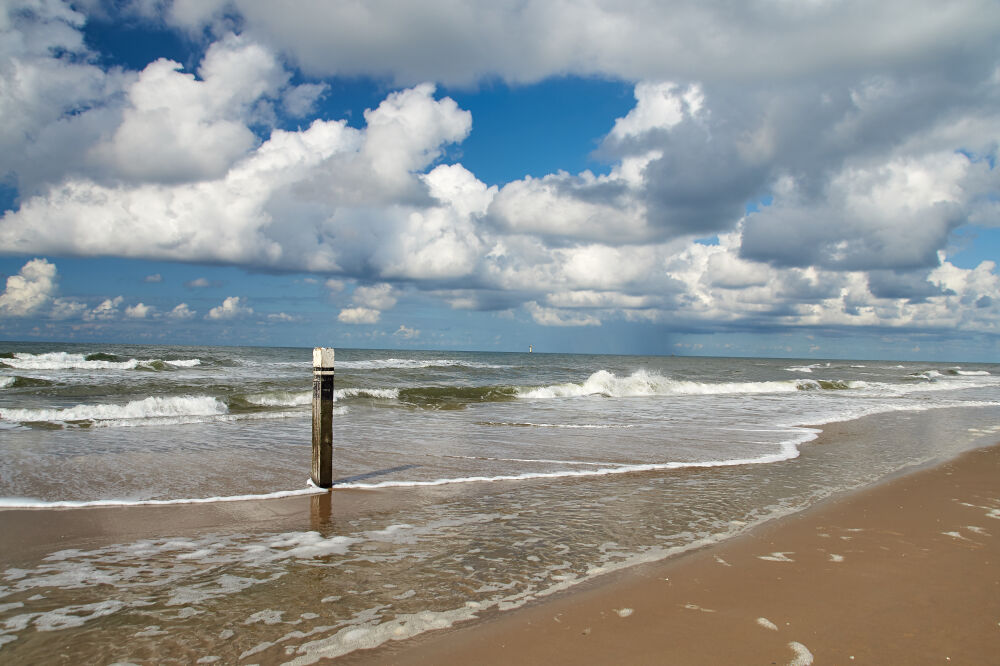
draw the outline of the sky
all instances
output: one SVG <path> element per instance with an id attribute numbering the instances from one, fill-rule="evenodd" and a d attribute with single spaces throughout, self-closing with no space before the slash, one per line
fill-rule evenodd
<path id="1" fill-rule="evenodd" d="M 339 1 L 205 0 L 1 0 L 0 13 L 0 340 L 491 350 L 556 352 L 985 361 L 1000 360 L 1000 178 L 1000 4 L 993 0 L 752 0 L 740 3 L 700 0 Z"/>

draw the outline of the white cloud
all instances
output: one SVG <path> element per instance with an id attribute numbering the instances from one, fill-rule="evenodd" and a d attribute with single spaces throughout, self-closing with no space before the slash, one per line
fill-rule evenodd
<path id="1" fill-rule="evenodd" d="M 419 277 L 422 271 L 455 273 L 455 261 L 437 253 L 464 243 L 471 248 L 458 265 L 465 271 L 472 265 L 468 257 L 477 246 L 461 212 L 451 210 L 450 205 L 429 206 L 428 186 L 417 172 L 439 156 L 442 144 L 464 138 L 471 125 L 470 116 L 449 99 L 435 100 L 433 86 L 426 85 L 392 94 L 378 108 L 366 112 L 367 129 L 352 130 L 342 121 L 316 121 L 300 132 L 273 131 L 270 138 L 218 178 L 176 184 L 154 183 L 106 185 L 74 176 L 34 197 L 27 197 L 19 209 L 0 218 L 0 242 L 11 252 L 27 252 L 39 246 L 74 255 L 108 255 L 230 263 L 296 270 L 357 272 L 368 266 L 382 272 Z M 103 221 L 99 227 L 88 222 L 97 216 Z M 469 207 L 467 193 L 458 204 Z"/>
<path id="2" fill-rule="evenodd" d="M 87 304 L 69 299 L 57 298 L 53 300 L 52 308 L 49 314 L 50 318 L 58 320 L 73 319 L 82 316 L 87 309 Z"/>
<path id="3" fill-rule="evenodd" d="M 221 305 L 210 309 L 205 318 L 212 320 L 227 320 L 236 318 L 253 314 L 254 310 L 245 304 L 241 297 L 233 296 L 225 299 Z"/>
<path id="4" fill-rule="evenodd" d="M 393 334 L 393 336 L 406 340 L 417 339 L 420 335 L 420 330 L 407 327 L 405 325 L 401 325 Z"/>
<path id="5" fill-rule="evenodd" d="M 363 307 L 349 307 L 341 310 L 338 316 L 338 321 L 348 324 L 374 324 L 378 322 L 381 314 L 379 310 Z"/>
<path id="6" fill-rule="evenodd" d="M 139 72 L 99 68 L 80 31 L 91 4 L 68 5 L 51 0 L 22 13 L 20 0 L 3 9 L 0 30 L 0 172 L 16 176 L 21 207 L 0 218 L 0 245 L 6 253 L 135 257 L 336 275 L 325 283 L 331 294 L 358 283 L 338 321 L 373 324 L 412 288 L 459 308 L 513 311 L 523 306 L 540 325 L 596 325 L 614 319 L 676 322 L 679 326 L 764 325 L 967 327 L 985 332 L 996 328 L 995 265 L 962 270 L 941 254 L 961 224 L 995 225 L 1000 177 L 995 169 L 999 54 L 995 3 L 966 0 L 943 9 L 928 0 L 797 4 L 774 0 L 733 8 L 682 0 L 662 5 L 521 2 L 459 7 L 434 0 L 418 5 L 377 0 L 355 9 L 307 0 L 290 13 L 262 0 L 130 4 L 130 11 L 217 38 L 193 74 L 166 60 L 152 63 Z M 516 82 L 574 73 L 635 79 L 635 107 L 613 121 L 594 156 L 609 165 L 606 174 L 555 172 L 489 187 L 462 164 L 436 163 L 473 130 L 472 116 L 425 81 L 472 83 L 495 75 Z M 276 109 L 305 115 L 328 90 L 321 82 L 291 86 L 283 57 L 309 71 L 384 75 L 411 86 L 390 93 L 353 128 L 344 120 L 317 120 L 295 131 L 265 130 Z M 54 318 L 119 316 L 112 298 L 90 313 L 75 299 L 54 299 L 54 282 L 38 281 L 33 296 L 8 282 L 0 312 L 28 311 Z M 252 311 L 234 296 L 208 314 L 210 320 Z M 242 15 L 240 36 L 234 36 L 222 13 Z M 181 303 L 166 317 L 191 319 L 195 312 Z M 376 17 L 380 31 L 358 30 Z M 201 277 L 189 287 L 220 286 Z M 717 246 L 693 241 L 718 236 Z M 769 25 L 767 41 L 754 28 Z"/>
<path id="7" fill-rule="evenodd" d="M 120 313 L 118 309 L 125 299 L 121 296 L 116 296 L 118 297 L 106 299 L 93 309 L 84 313 L 83 318 L 89 321 L 103 321 L 117 319 Z"/>
<path id="8" fill-rule="evenodd" d="M 292 322 L 299 321 L 299 317 L 294 316 L 283 312 L 277 313 L 270 313 L 266 316 L 268 321 L 277 322 Z"/>
<path id="9" fill-rule="evenodd" d="M 697 117 L 704 104 L 704 95 L 699 85 L 693 84 L 683 89 L 674 82 L 641 82 L 636 85 L 634 94 L 638 104 L 624 117 L 617 119 L 609 135 L 609 139 L 619 141 L 639 137 L 653 130 L 667 130 L 682 122 L 685 118 Z"/>
<path id="10" fill-rule="evenodd" d="M 793 3 L 768 1 L 733 5 L 683 0 L 651 4 L 637 0 L 610 3 L 587 0 L 499 0 L 488 4 L 466 4 L 437 0 L 415 4 L 399 0 L 378 0 L 347 6 L 316 0 L 298 2 L 295 12 L 268 0 L 217 1 L 209 3 L 177 2 L 168 10 L 167 19 L 200 36 L 207 24 L 223 23 L 224 13 L 240 14 L 244 33 L 288 54 L 308 72 L 323 75 L 371 75 L 391 78 L 404 85 L 434 78 L 450 85 L 470 85 L 493 75 L 513 82 L 529 82 L 556 75 L 604 75 L 628 80 L 682 78 L 739 80 L 795 78 L 829 72 L 849 72 L 871 62 L 886 63 L 911 62 L 915 68 L 944 62 L 962 47 L 978 48 L 994 39 L 1000 11 L 991 0 L 971 0 L 942 6 L 932 0 L 888 0 L 875 5 L 855 0 L 833 3 Z M 761 26 L 766 26 L 766 39 L 762 39 Z"/>
<path id="11" fill-rule="evenodd" d="M 393 287 L 387 283 L 375 284 L 377 285 L 357 287 L 353 293 L 353 300 L 356 304 L 378 310 L 385 310 L 393 308 L 398 300 Z"/>
<path id="12" fill-rule="evenodd" d="M 937 252 L 946 245 L 949 233 L 966 219 L 970 195 L 978 196 L 977 188 L 968 186 L 974 172 L 990 167 L 973 164 L 966 156 L 950 151 L 849 166 L 834 174 L 819 197 L 803 196 L 793 184 L 770 206 L 748 216 L 745 229 L 743 252 L 745 256 L 785 265 L 814 265 L 836 268 L 857 269 L 930 267 L 938 263 Z"/>
<path id="13" fill-rule="evenodd" d="M 283 107 L 288 114 L 294 117 L 301 118 L 306 116 L 312 112 L 316 104 L 329 89 L 328 84 L 305 83 L 289 89 L 285 94 L 282 101 Z"/>
<path id="14" fill-rule="evenodd" d="M 181 303 L 172 309 L 167 316 L 172 319 L 181 320 L 192 319 L 197 313 L 189 307 L 186 303 Z"/>
<path id="15" fill-rule="evenodd" d="M 133 306 L 126 307 L 125 312 L 125 317 L 133 319 L 145 319 L 153 313 L 155 312 L 155 308 L 151 306 L 148 306 L 140 302 Z"/>
<path id="16" fill-rule="evenodd" d="M 128 100 L 121 123 L 110 139 L 92 148 L 93 158 L 121 177 L 167 183 L 199 180 L 220 177 L 242 156 L 255 146 L 256 140 L 247 123 L 253 104 L 265 95 L 275 96 L 288 79 L 288 75 L 269 51 L 261 46 L 229 34 L 208 49 L 199 70 L 200 79 L 181 71 L 182 64 L 163 59 L 150 63 L 127 90 Z"/>
<path id="17" fill-rule="evenodd" d="M 34 313 L 51 300 L 56 288 L 56 266 L 45 259 L 32 259 L 23 266 L 17 275 L 9 276 L 6 281 L 6 288 L 0 296 L 0 316 L 11 316 L 20 317 Z"/>
<path id="18" fill-rule="evenodd" d="M 525 302 L 525 308 L 536 323 L 545 326 L 601 326 L 601 320 L 594 315 L 575 312 L 570 312 L 541 306 L 535 301 Z"/>
<path id="19" fill-rule="evenodd" d="M 155 274 L 147 275 L 143 281 L 147 283 L 159 283 L 163 282 L 163 278 L 161 274 L 157 273 Z"/>

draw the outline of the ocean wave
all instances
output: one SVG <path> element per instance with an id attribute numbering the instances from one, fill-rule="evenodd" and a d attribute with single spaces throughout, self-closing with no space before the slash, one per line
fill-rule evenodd
<path id="1" fill-rule="evenodd" d="M 285 411 L 273 411 L 255 412 L 234 414 L 230 413 L 214 415 L 187 415 L 172 417 L 153 417 L 142 419 L 113 419 L 88 422 L 90 427 L 101 428 L 161 426 L 186 425 L 204 423 L 232 423 L 257 420 L 273 420 L 291 418 L 303 418 L 303 411 L 283 410 Z M 345 407 L 334 408 L 333 415 L 341 415 L 347 412 Z"/>
<path id="2" fill-rule="evenodd" d="M 766 464 L 794 459 L 799 456 L 799 445 L 815 439 L 820 431 L 803 428 L 798 438 L 781 442 L 777 451 L 752 458 L 739 458 L 720 460 L 631 464 L 615 464 L 586 470 L 574 469 L 545 472 L 531 472 L 507 475 L 442 478 L 430 480 L 407 480 L 372 483 L 336 483 L 333 488 L 344 489 L 374 489 L 396 487 L 425 487 L 469 483 L 486 483 L 520 481 L 543 479 L 602 476 L 685 469 L 724 467 Z"/>
<path id="3" fill-rule="evenodd" d="M 798 390 L 841 390 L 862 389 L 867 388 L 872 385 L 862 380 L 798 380 L 796 383 Z"/>
<path id="4" fill-rule="evenodd" d="M 276 391 L 235 397 L 230 404 L 240 407 L 245 405 L 252 407 L 298 407 L 311 405 L 313 397 L 312 391 Z M 353 387 L 334 390 L 334 401 L 342 401 L 357 398 L 364 398 L 386 400 L 396 400 L 399 396 L 399 389 L 360 388 Z"/>
<path id="5" fill-rule="evenodd" d="M 569 383 L 540 387 L 518 389 L 517 394 L 519 398 L 538 399 L 577 397 L 600 395 L 607 397 L 637 397 L 675 395 L 706 395 L 793 392 L 802 389 L 801 383 L 808 380 L 789 380 L 758 382 L 740 382 L 708 383 L 674 379 L 644 370 L 639 370 L 626 377 L 620 377 L 605 370 L 592 373 L 583 383 Z"/>
<path id="6" fill-rule="evenodd" d="M 400 389 L 399 394 L 399 401 L 407 404 L 430 409 L 460 409 L 472 403 L 514 401 L 518 396 L 518 387 L 499 385 L 487 385 L 485 386 L 431 386 Z"/>
<path id="7" fill-rule="evenodd" d="M 166 360 L 165 363 L 170 366 L 187 368 L 188 367 L 193 367 L 201 365 L 201 359 L 182 359 L 180 360 Z"/>
<path id="8" fill-rule="evenodd" d="M 48 380 L 31 377 L 26 377 L 14 375 L 0 376 L 0 388 L 18 388 L 41 387 L 51 386 L 55 383 Z"/>
<path id="9" fill-rule="evenodd" d="M 334 400 L 342 400 L 361 397 L 388 400 L 395 400 L 399 398 L 400 393 L 400 389 L 384 389 L 362 388 L 346 388 L 334 390 Z"/>
<path id="10" fill-rule="evenodd" d="M 253 495 L 222 496 L 199 498 L 159 499 L 139 500 L 111 499 L 84 501 L 74 501 L 70 500 L 58 501 L 48 501 L 30 498 L 14 497 L 0 497 L 0 508 L 8 509 L 17 508 L 78 508 L 124 506 L 153 506 L 187 504 L 203 504 L 240 501 L 278 499 L 282 498 L 326 493 L 329 490 L 316 487 L 309 482 L 308 487 L 304 489 L 280 491 L 270 493 Z"/>
<path id="11" fill-rule="evenodd" d="M 299 392 L 281 391 L 269 392 L 242 396 L 242 400 L 249 405 L 260 407 L 289 407 L 310 405 L 312 401 L 312 392 L 308 391 Z"/>
<path id="12" fill-rule="evenodd" d="M 785 370 L 790 372 L 811 373 L 816 368 L 831 368 L 831 363 L 828 362 L 824 363 L 816 363 L 808 365 L 786 367 Z"/>
<path id="13" fill-rule="evenodd" d="M 507 365 L 498 365 L 472 361 L 451 359 L 410 359 L 390 358 L 386 359 L 360 360 L 356 361 L 338 361 L 336 365 L 338 369 L 353 369 L 370 370 L 393 369 L 422 369 L 438 367 L 446 368 L 461 367 L 476 369 L 503 369 L 511 367 Z"/>
<path id="14" fill-rule="evenodd" d="M 134 421 L 163 418 L 201 417 L 222 415 L 228 412 L 227 406 L 214 397 L 206 396 L 186 396 L 164 397 L 152 396 L 141 400 L 131 401 L 125 404 L 82 404 L 66 408 L 44 409 L 18 408 L 0 410 L 0 419 L 21 423 L 44 422 L 60 423 L 73 422 Z"/>
<path id="15" fill-rule="evenodd" d="M 556 424 L 548 423 L 518 422 L 478 421 L 477 425 L 492 427 L 514 427 L 547 428 L 582 429 L 627 429 L 635 427 L 633 424 Z"/>
<path id="16" fill-rule="evenodd" d="M 50 352 L 41 354 L 15 353 L 3 359 L 3 364 L 11 368 L 23 370 L 156 370 L 193 367 L 201 364 L 201 359 L 186 359 L 174 360 L 122 358 L 111 354 L 97 353 L 87 355 L 62 352 Z"/>

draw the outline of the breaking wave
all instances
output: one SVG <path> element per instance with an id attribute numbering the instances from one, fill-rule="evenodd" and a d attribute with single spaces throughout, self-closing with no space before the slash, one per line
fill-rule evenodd
<path id="1" fill-rule="evenodd" d="M 792 392 L 802 390 L 806 384 L 813 384 L 812 380 L 788 380 L 756 382 L 710 383 L 674 379 L 644 370 L 639 370 L 628 376 L 620 377 L 604 369 L 592 374 L 583 383 L 567 383 L 542 387 L 518 389 L 517 394 L 519 398 L 540 399 L 590 396 L 621 397 L 634 397 L 676 395 L 706 395 Z"/>
<path id="2" fill-rule="evenodd" d="M 16 353 L 5 356 L 2 361 L 3 365 L 14 369 L 27 370 L 158 370 L 195 367 L 201 364 L 201 359 L 185 359 L 175 360 L 122 358 L 111 354 L 97 353 L 87 355 L 62 352 L 52 352 L 40 354 Z"/>
<path id="3" fill-rule="evenodd" d="M 337 361 L 337 369 L 379 370 L 384 369 L 421 369 L 439 367 L 444 368 L 463 367 L 477 369 L 502 369 L 512 367 L 507 365 L 498 365 L 472 361 L 449 359 L 411 359 L 390 358 L 386 359 L 378 359 L 351 361 Z"/>
<path id="4" fill-rule="evenodd" d="M 104 421 L 137 421 L 168 418 L 217 416 L 226 414 L 229 410 L 224 403 L 210 396 L 190 396 L 162 397 L 153 396 L 140 400 L 131 401 L 125 404 L 83 404 L 65 408 L 47 409 L 32 409 L 28 408 L 0 410 L 0 419 L 8 421 L 24 423 L 47 422 L 55 423 L 82 422 L 98 423 Z"/>

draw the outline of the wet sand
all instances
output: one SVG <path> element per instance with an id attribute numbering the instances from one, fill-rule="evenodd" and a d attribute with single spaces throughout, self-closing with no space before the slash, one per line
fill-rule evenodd
<path id="1" fill-rule="evenodd" d="M 971 451 L 938 466 L 914 472 L 756 528 L 735 539 L 673 559 L 610 574 L 523 608 L 372 650 L 357 651 L 336 660 L 337 664 L 811 664 L 945 664 L 1000 664 L 1000 445 Z"/>

